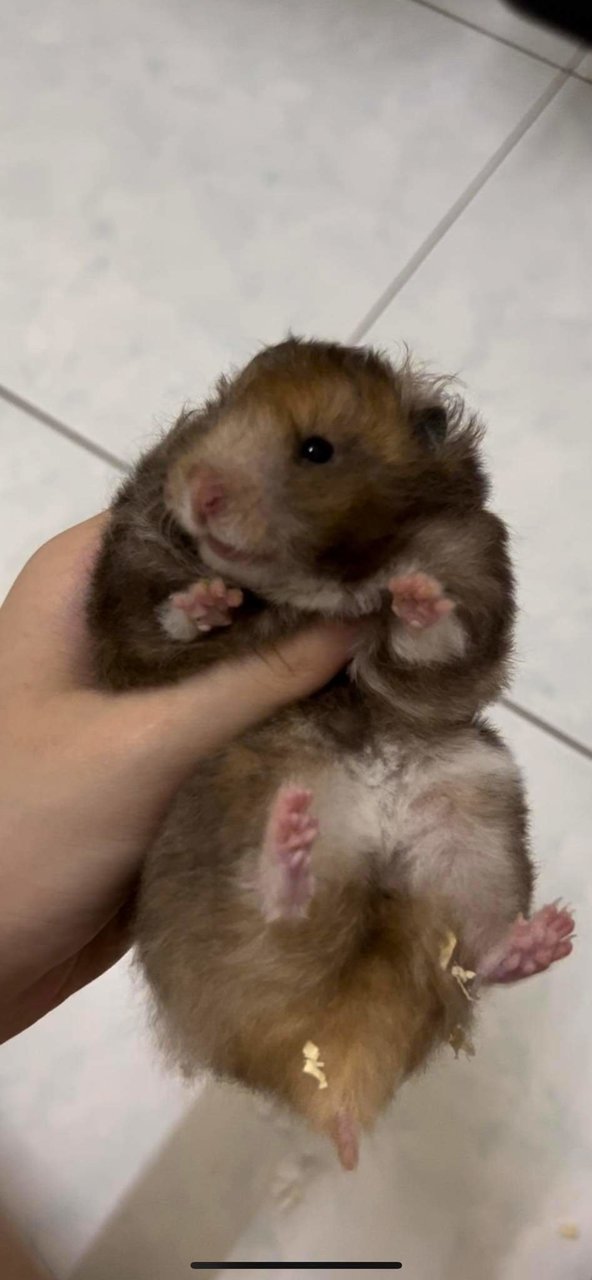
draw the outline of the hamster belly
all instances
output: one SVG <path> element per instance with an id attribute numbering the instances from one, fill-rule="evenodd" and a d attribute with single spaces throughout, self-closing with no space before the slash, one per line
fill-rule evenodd
<path id="1" fill-rule="evenodd" d="M 470 1020 L 469 1003 L 439 964 L 440 948 L 451 918 L 433 895 L 394 884 L 392 873 L 400 845 L 396 814 L 404 810 L 402 753 L 396 743 L 385 742 L 335 758 L 334 748 L 289 718 L 281 733 L 258 731 L 207 763 L 183 789 L 146 863 L 137 910 L 137 953 L 155 997 L 165 1048 L 189 1076 L 202 1066 L 281 1099 L 329 1134 L 351 1131 L 371 1123 L 401 1081 L 459 1026 Z M 299 800 L 293 815 L 299 824 L 303 798 L 307 799 L 310 836 L 307 896 L 286 894 L 281 847 L 284 797 Z M 303 1071 L 303 1046 L 319 1044 L 331 1088 L 320 1092 Z M 279 874 L 280 898 L 269 885 Z"/>

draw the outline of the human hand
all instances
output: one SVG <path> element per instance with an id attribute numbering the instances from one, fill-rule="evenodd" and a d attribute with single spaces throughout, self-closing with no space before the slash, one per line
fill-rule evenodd
<path id="1" fill-rule="evenodd" d="M 196 762 L 278 708 L 323 686 L 348 659 L 353 629 L 340 624 L 314 625 L 268 654 L 225 663 L 178 684 L 161 689 L 114 694 L 93 687 L 84 609 L 86 587 L 106 517 L 98 516 L 63 533 L 42 547 L 27 564 L 0 610 L 0 882 L 3 890 L 0 929 L 0 1042 L 23 1029 L 109 967 L 129 946 L 128 922 L 132 891 L 142 859 L 175 793 Z"/>

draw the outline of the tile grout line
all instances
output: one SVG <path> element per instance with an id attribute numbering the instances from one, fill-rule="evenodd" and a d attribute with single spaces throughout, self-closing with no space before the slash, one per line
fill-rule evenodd
<path id="1" fill-rule="evenodd" d="M 571 66 L 576 67 L 586 54 L 579 48 L 566 69 L 562 69 L 508 135 L 486 163 L 450 207 L 405 265 L 379 297 L 350 335 L 349 343 L 357 343 L 365 335 L 473 201 L 569 80 L 571 76 Z"/>
<path id="2" fill-rule="evenodd" d="M 564 71 L 572 78 L 592 87 L 592 78 L 584 75 L 573 69 L 573 60 L 580 52 L 583 56 L 591 50 L 583 44 L 578 46 L 575 37 L 567 35 L 564 38 L 572 40 L 576 47 L 571 59 L 564 65 L 508 38 L 500 35 L 462 16 L 445 9 L 431 0 L 409 0 L 414 3 L 476 33 L 551 68 Z"/>
<path id="3" fill-rule="evenodd" d="M 129 469 L 126 463 L 101 445 L 97 444 L 28 400 L 0 384 L 0 398 L 41 423 L 82 449 L 121 472 L 125 472 Z"/>
<path id="4" fill-rule="evenodd" d="M 581 84 L 586 84 L 592 91 L 592 78 L 584 75 L 575 70 L 569 72 L 570 78 L 577 81 Z M 586 48 L 585 55 L 587 56 L 592 50 Z"/>
<path id="5" fill-rule="evenodd" d="M 500 703 L 505 709 L 560 743 L 564 746 L 574 751 L 586 759 L 592 761 L 592 748 L 558 728 L 548 721 L 508 698 L 501 698 Z"/>
<path id="6" fill-rule="evenodd" d="M 558 68 L 559 73 L 465 190 L 384 292 L 351 334 L 349 342 L 358 342 L 426 259 L 508 156 L 568 81 L 588 51 L 579 47 L 565 68 Z M 499 701 L 508 711 L 586 759 L 592 760 L 592 748 L 510 699 L 504 697 Z M 454 17 L 425 0 L 411 1 L 449 17 Z M 474 24 L 464 23 L 462 19 L 454 19 L 473 28 Z M 583 77 L 578 76 L 584 83 L 591 83 Z"/>
<path id="7" fill-rule="evenodd" d="M 91 441 L 50 414 L 0 384 L 0 398 L 59 434 L 74 445 L 125 474 L 131 466 L 107 450 Z M 506 709 L 539 730 L 587 759 L 592 760 L 592 749 L 577 739 L 510 699 L 504 697 L 499 701 Z"/>
<path id="8" fill-rule="evenodd" d="M 563 71 L 567 68 L 558 62 L 523 46 L 519 43 L 496 33 L 463 16 L 451 12 L 430 0 L 411 0 L 411 2 L 470 30 L 495 41 L 500 44 L 535 60 L 544 65 Z"/>

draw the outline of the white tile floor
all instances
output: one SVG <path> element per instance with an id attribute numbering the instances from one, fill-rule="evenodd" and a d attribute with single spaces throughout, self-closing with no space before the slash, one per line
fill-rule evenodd
<path id="1" fill-rule="evenodd" d="M 523 606 L 514 701 L 541 726 L 506 710 L 499 717 L 529 776 L 542 898 L 563 894 L 578 905 L 579 935 L 575 957 L 555 973 L 490 1001 L 474 1063 L 447 1062 L 408 1089 L 368 1147 L 358 1176 L 344 1179 L 300 1132 L 284 1134 L 283 1180 L 294 1180 L 301 1200 L 283 1211 L 272 1194 L 250 1199 L 247 1234 L 240 1180 L 277 1131 L 243 1102 L 239 1154 L 212 1103 L 205 1117 L 156 1066 L 143 1030 L 138 1000 L 125 964 L 0 1052 L 0 1192 L 60 1277 L 174 1280 L 214 1241 L 238 1258 L 288 1258 L 402 1258 L 412 1280 L 589 1280 L 592 1276 L 592 1003 L 590 996 L 592 898 L 587 871 L 592 808 L 592 716 L 587 639 L 592 629 L 592 585 L 589 565 L 592 366 L 592 55 L 581 57 L 573 42 L 524 22 L 495 0 L 364 0 L 106 0 L 94 7 L 69 0 L 23 0 L 2 16 L 0 108 L 5 119 L 0 208 L 4 303 L 0 325 L 0 381 L 9 392 L 59 420 L 52 426 L 0 396 L 2 442 L 0 592 L 40 540 L 103 505 L 118 475 L 104 454 L 124 460 L 182 400 L 199 398 L 219 370 L 291 327 L 343 339 L 355 332 L 392 349 L 403 338 L 435 366 L 459 372 L 490 425 L 489 447 L 498 504 L 513 524 Z M 556 1230 L 565 1219 L 579 1223 L 579 1239 L 567 1242 Z"/>

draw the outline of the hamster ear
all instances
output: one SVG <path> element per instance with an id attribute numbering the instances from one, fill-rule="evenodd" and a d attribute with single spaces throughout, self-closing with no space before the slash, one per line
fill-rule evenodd
<path id="1" fill-rule="evenodd" d="M 423 407 L 412 415 L 411 422 L 414 433 L 430 447 L 435 448 L 442 444 L 446 437 L 448 423 L 446 410 L 442 405 L 437 404 Z"/>

